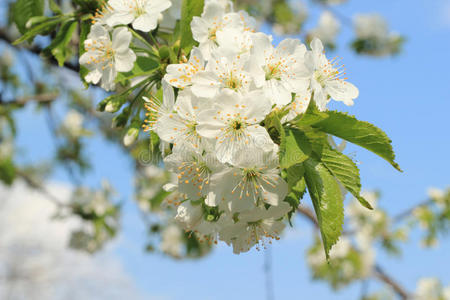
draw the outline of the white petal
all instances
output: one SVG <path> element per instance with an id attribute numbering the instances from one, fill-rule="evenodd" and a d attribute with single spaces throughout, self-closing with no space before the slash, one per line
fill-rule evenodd
<path id="1" fill-rule="evenodd" d="M 263 191 L 262 195 L 263 199 L 263 201 L 271 205 L 277 206 L 278 205 L 283 201 L 287 194 L 288 190 L 288 186 L 287 184 L 281 177 L 277 176 L 278 177 L 273 178 L 273 180 L 270 184 L 263 180 L 260 180 L 259 182 Z"/>
<path id="2" fill-rule="evenodd" d="M 208 30 L 208 24 L 202 19 L 198 17 L 194 17 L 191 23 L 191 29 L 193 36 L 194 40 L 199 41 L 197 42 L 202 43 L 208 40 L 209 31 Z"/>
<path id="3" fill-rule="evenodd" d="M 266 87 L 264 89 L 265 92 L 268 97 L 272 102 L 272 103 L 277 105 L 279 107 L 286 105 L 292 101 L 292 95 L 291 91 L 287 90 L 281 81 L 274 79 L 267 81 Z"/>
<path id="4" fill-rule="evenodd" d="M 123 54 L 116 54 L 115 57 L 115 66 L 118 72 L 128 72 L 132 70 L 134 66 L 134 62 L 136 61 L 136 56 L 134 52 L 130 49 L 125 53 Z"/>
<path id="5" fill-rule="evenodd" d="M 172 4 L 171 1 L 167 0 L 150 0 L 152 1 L 147 1 L 147 6 L 146 8 L 149 13 L 160 12 L 161 12 L 171 7 Z"/>
<path id="6" fill-rule="evenodd" d="M 212 98 L 217 94 L 219 87 L 219 83 L 218 83 L 214 74 L 209 72 L 199 72 L 194 76 L 193 81 L 192 91 L 195 95 L 199 97 Z"/>
<path id="7" fill-rule="evenodd" d="M 109 39 L 108 31 L 102 25 L 98 23 L 92 25 L 90 31 L 89 36 L 88 34 L 89 39 L 97 40 L 97 39 L 101 38 L 106 37 Z"/>
<path id="8" fill-rule="evenodd" d="M 113 32 L 112 39 L 112 48 L 117 52 L 125 52 L 129 49 L 129 45 L 131 41 L 132 35 L 128 30 L 126 27 L 118 27 L 120 28 L 116 28 Z"/>
<path id="9" fill-rule="evenodd" d="M 324 49 L 322 42 L 318 38 L 314 38 L 311 42 L 310 45 L 311 49 L 315 52 L 322 53 Z"/>
<path id="10" fill-rule="evenodd" d="M 156 14 L 150 14 L 146 13 L 141 15 L 133 21 L 132 25 L 134 29 L 143 31 L 144 32 L 148 32 L 156 28 L 158 15 Z"/>
<path id="11" fill-rule="evenodd" d="M 102 76 L 102 74 L 98 69 L 94 69 L 94 70 L 88 73 L 85 78 L 86 82 L 91 82 L 89 83 L 97 84 L 100 80 Z"/>
<path id="12" fill-rule="evenodd" d="M 347 105 L 353 105 L 353 99 L 354 99 L 358 97 L 359 93 L 358 89 L 352 84 L 348 82 L 346 82 L 342 80 L 334 80 L 326 83 L 326 87 L 325 88 L 327 93 L 335 100 L 344 102 Z"/>

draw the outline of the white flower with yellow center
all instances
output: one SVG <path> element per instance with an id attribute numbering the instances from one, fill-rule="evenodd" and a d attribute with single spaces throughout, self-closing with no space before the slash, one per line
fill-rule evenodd
<path id="1" fill-rule="evenodd" d="M 177 206 L 177 214 L 175 218 L 187 231 L 191 231 L 197 234 L 200 242 L 216 243 L 217 241 L 220 230 L 227 227 L 232 224 L 231 218 L 224 214 L 208 214 L 206 207 L 204 207 L 202 203 L 193 203 L 190 201 L 186 201 Z"/>
<path id="2" fill-rule="evenodd" d="M 129 72 L 133 67 L 136 57 L 135 53 L 129 48 L 132 36 L 128 29 L 123 27 L 114 29 L 111 39 L 108 31 L 101 24 L 97 23 L 91 27 L 91 31 L 84 43 L 84 46 L 86 51 L 79 59 L 80 64 L 88 68 L 89 72 L 85 78 L 86 81 L 91 83 L 96 84 L 101 80 L 101 85 L 105 90 L 109 91 L 115 88 L 114 81 L 118 72 Z"/>
<path id="3" fill-rule="evenodd" d="M 295 39 L 284 39 L 275 49 L 272 44 L 271 37 L 263 33 L 258 33 L 254 35 L 254 42 L 252 50 L 251 63 L 251 73 L 257 87 L 261 87 L 274 104 L 281 106 L 288 104 L 292 101 L 292 94 L 306 89 L 309 83 L 308 72 L 304 64 L 304 56 L 307 51 L 305 46 Z"/>
<path id="4" fill-rule="evenodd" d="M 199 119 L 199 114 L 210 107 L 210 101 L 200 98 L 199 98 L 192 94 L 190 90 L 180 91 L 178 95 L 177 100 L 173 105 L 171 110 L 161 114 L 157 119 L 155 131 L 162 140 L 169 143 L 173 143 L 178 146 L 185 146 L 189 148 L 202 149 L 208 146 L 209 142 L 200 136 L 197 130 Z"/>
<path id="5" fill-rule="evenodd" d="M 258 91 L 254 91 L 244 95 L 223 93 L 217 97 L 213 108 L 202 111 L 198 117 L 198 122 L 197 131 L 201 136 L 215 141 L 215 152 L 219 161 L 223 163 L 228 163 L 232 164 L 236 158 L 236 152 L 253 147 L 267 149 L 271 149 L 273 143 L 266 129 L 259 124 L 271 110 L 271 105 L 262 92 Z"/>
<path id="6" fill-rule="evenodd" d="M 201 52 L 198 48 L 193 48 L 191 52 L 189 60 L 185 63 L 179 64 L 171 64 L 167 66 L 166 71 L 167 73 L 164 78 L 168 83 L 177 88 L 184 88 L 191 85 L 193 76 L 198 72 L 205 70 L 205 61 Z"/>
<path id="7" fill-rule="evenodd" d="M 205 5 L 204 10 L 201 17 L 194 17 L 191 23 L 191 28 L 194 39 L 200 43 L 199 48 L 208 60 L 211 54 L 218 46 L 217 37 L 217 33 L 226 28 L 237 28 L 244 31 L 244 27 L 239 14 L 235 13 L 227 13 L 224 5 L 218 1 L 208 1 Z"/>
<path id="8" fill-rule="evenodd" d="M 281 178 L 279 168 L 278 147 L 274 144 L 271 151 L 265 151 L 259 148 L 253 147 L 238 152 L 235 160 L 234 167 L 227 168 L 211 177 L 212 186 L 211 189 L 215 194 L 210 196 L 206 199 L 206 203 L 211 206 L 216 206 L 225 204 L 230 211 L 234 213 L 253 209 L 256 206 L 266 203 L 274 206 L 278 206 L 286 196 L 288 190 L 287 183 Z"/>
<path id="9" fill-rule="evenodd" d="M 342 78 L 345 74 L 343 67 L 332 61 L 328 61 L 324 53 L 324 49 L 322 43 L 319 39 L 314 39 L 311 43 L 311 49 L 305 56 L 306 60 L 305 61 L 311 75 L 311 88 L 314 93 L 314 99 L 320 110 L 325 110 L 327 104 L 331 98 L 337 101 L 341 101 L 348 105 L 353 105 L 353 99 L 357 98 L 359 94 L 358 89 L 352 84 L 344 80 L 347 78 Z"/>
<path id="10" fill-rule="evenodd" d="M 160 99 L 152 95 L 150 98 L 144 96 L 143 98 L 145 102 L 144 106 L 147 111 L 145 123 L 143 127 L 145 131 L 153 131 L 159 135 L 164 134 L 164 130 L 163 123 L 167 118 L 172 118 L 176 113 L 174 112 L 175 96 L 173 88 L 164 80 L 162 82 L 163 95 L 163 99 Z M 166 142 L 171 142 L 171 140 L 162 140 Z"/>
<path id="11" fill-rule="evenodd" d="M 167 0 L 109 0 L 108 4 L 111 10 L 111 14 L 106 21 L 109 26 L 113 26 L 121 24 L 132 24 L 133 28 L 145 32 L 149 32 L 157 27 L 158 19 L 162 14 L 160 14 L 171 6 L 171 1 Z"/>
<path id="12" fill-rule="evenodd" d="M 211 190 L 210 188 L 211 184 L 210 179 L 212 174 L 224 168 L 223 164 L 220 164 L 214 155 L 210 153 L 199 153 L 195 151 L 190 151 L 186 148 L 182 149 L 177 149 L 175 146 L 172 154 L 167 156 L 164 160 L 165 165 L 169 171 L 171 171 L 177 174 L 178 182 L 178 190 L 185 195 L 191 200 L 196 200 L 202 197 L 206 197 Z"/>
<path id="13" fill-rule="evenodd" d="M 250 89 L 252 81 L 251 75 L 248 71 L 249 54 L 235 55 L 229 55 L 216 51 L 213 57 L 209 60 L 205 70 L 197 73 L 192 79 L 192 90 L 194 94 L 200 97 L 210 98 L 214 98 L 223 91 L 228 92 L 245 93 Z"/>
<path id="14" fill-rule="evenodd" d="M 234 253 L 237 254 L 248 251 L 255 245 L 257 245 L 257 250 L 261 246 L 265 248 L 268 242 L 270 245 L 272 239 L 278 240 L 285 226 L 284 222 L 280 219 L 284 217 L 291 209 L 290 205 L 286 202 L 282 202 L 277 206 L 272 206 L 267 209 L 264 207 L 257 207 L 249 211 L 238 214 L 239 221 L 234 224 L 223 228 L 220 232 L 220 239 L 225 241 L 228 245 L 232 244 Z"/>

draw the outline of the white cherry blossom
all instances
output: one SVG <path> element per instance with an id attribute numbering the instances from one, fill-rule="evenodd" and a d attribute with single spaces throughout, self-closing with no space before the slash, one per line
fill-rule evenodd
<path id="1" fill-rule="evenodd" d="M 89 72 L 85 78 L 86 81 L 94 84 L 101 82 L 101 87 L 108 91 L 115 89 L 115 79 L 118 72 L 129 72 L 133 67 L 136 57 L 135 53 L 129 48 L 132 36 L 128 29 L 124 27 L 116 28 L 112 33 L 112 38 L 110 38 L 110 34 L 106 28 L 97 22 L 91 27 L 91 31 L 84 43 L 84 46 L 86 51 L 79 59 L 80 64 L 88 68 Z"/>
<path id="2" fill-rule="evenodd" d="M 302 91 L 307 88 L 309 83 L 308 72 L 304 64 L 304 58 L 306 51 L 306 47 L 297 40 L 293 39 L 284 39 L 276 48 L 272 46 L 271 37 L 263 33 L 255 34 L 254 43 L 252 50 L 251 65 L 251 72 L 257 87 L 262 87 L 266 94 L 272 101 L 272 103 L 281 106 L 285 105 L 292 101 L 292 93 Z"/>
<path id="3" fill-rule="evenodd" d="M 241 95 L 236 93 L 223 93 L 217 97 L 213 108 L 202 111 L 198 117 L 198 122 L 197 131 L 201 136 L 211 139 L 215 142 L 215 152 L 220 162 L 232 164 L 238 151 L 254 146 L 258 148 L 270 149 L 273 143 L 265 128 L 261 127 L 259 124 L 271 110 L 271 105 L 262 92 L 258 91 L 254 91 L 245 95 Z"/>
<path id="4" fill-rule="evenodd" d="M 199 49 L 200 48 L 206 58 L 209 58 L 211 54 L 218 46 L 217 39 L 217 33 L 226 28 L 236 28 L 244 30 L 244 25 L 242 22 L 241 15 L 232 12 L 228 14 L 224 5 L 219 1 L 208 1 L 205 5 L 204 10 L 201 17 L 194 17 L 191 23 L 191 28 L 194 39 L 200 43 Z"/>
<path id="5" fill-rule="evenodd" d="M 177 88 L 184 88 L 191 85 L 193 76 L 199 72 L 205 70 L 205 61 L 201 52 L 198 48 L 193 48 L 190 55 L 189 61 L 181 64 L 170 64 L 166 69 L 167 73 L 164 78 L 168 83 Z"/>
<path id="6" fill-rule="evenodd" d="M 314 99 L 320 110 L 325 110 L 327 104 L 330 100 L 330 97 L 337 101 L 341 101 L 347 105 L 353 105 L 353 99 L 357 98 L 359 94 L 358 89 L 352 84 L 346 81 L 341 77 L 345 75 L 342 67 L 337 64 L 334 60 L 330 61 L 325 56 L 322 42 L 318 39 L 314 39 L 311 43 L 311 49 L 305 56 L 306 60 L 305 61 L 311 75 L 311 88 L 314 93 Z"/>
<path id="7" fill-rule="evenodd" d="M 134 29 L 149 32 L 157 27 L 158 19 L 163 11 L 167 10 L 171 5 L 171 1 L 167 0 L 109 0 L 108 3 L 111 13 L 106 21 L 109 26 L 114 26 L 120 24 L 129 24 L 131 23 Z"/>
<path id="8" fill-rule="evenodd" d="M 196 149 L 208 147 L 209 142 L 200 136 L 197 127 L 199 123 L 199 114 L 204 112 L 208 108 L 210 107 L 210 103 L 206 100 L 193 95 L 190 90 L 186 90 L 179 93 L 177 100 L 173 105 L 166 113 L 162 113 L 160 117 L 157 119 L 155 132 L 157 133 L 162 140 L 180 146 L 192 147 Z M 172 87 L 166 87 L 168 89 L 173 91 Z"/>
<path id="9" fill-rule="evenodd" d="M 215 156 L 211 153 L 207 153 L 205 154 L 186 149 L 176 149 L 171 155 L 167 156 L 164 160 L 165 165 L 169 171 L 171 171 L 177 174 L 178 184 L 178 190 L 185 195 L 191 200 L 196 200 L 202 197 L 207 197 L 210 191 L 211 182 L 210 182 L 212 173 L 220 171 L 224 166 L 218 162 Z"/>
<path id="10" fill-rule="evenodd" d="M 220 238 L 228 244 L 232 244 L 234 253 L 237 254 L 248 251 L 255 245 L 260 245 L 264 247 L 274 239 L 278 240 L 281 233 L 285 227 L 284 222 L 280 219 L 288 213 L 291 208 L 285 201 L 276 206 L 272 206 L 267 209 L 264 207 L 257 207 L 252 210 L 238 214 L 239 221 L 234 224 L 222 229 L 220 233 Z"/>
<path id="11" fill-rule="evenodd" d="M 225 53 L 215 52 L 214 56 L 209 60 L 205 70 L 197 73 L 192 79 L 192 90 L 194 94 L 200 97 L 212 98 L 215 97 L 224 91 L 242 93 L 249 91 L 252 83 L 252 77 L 248 70 L 249 56 L 248 54 L 236 55 L 226 55 Z"/>
<path id="12" fill-rule="evenodd" d="M 238 152 L 235 162 L 235 167 L 226 168 L 222 171 L 213 175 L 211 178 L 212 185 L 211 189 L 215 192 L 214 196 L 210 195 L 206 201 L 209 206 L 218 206 L 223 200 L 228 205 L 228 209 L 232 212 L 240 212 L 250 210 L 256 206 L 266 203 L 277 207 L 283 200 L 287 194 L 288 189 L 287 184 L 280 176 L 278 153 L 278 147 L 274 144 L 271 151 L 267 151 L 257 148 L 251 148 Z"/>

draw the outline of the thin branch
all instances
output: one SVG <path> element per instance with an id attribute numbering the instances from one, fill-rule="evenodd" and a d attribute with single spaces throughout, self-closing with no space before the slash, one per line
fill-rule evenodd
<path id="1" fill-rule="evenodd" d="M 420 207 L 422 207 L 430 205 L 434 203 L 433 200 L 429 199 L 420 203 L 393 217 L 393 219 L 392 219 L 394 223 L 397 223 L 401 221 L 405 218 L 409 217 L 414 211 L 416 209 Z"/>
<path id="2" fill-rule="evenodd" d="M 376 265 L 374 271 L 374 276 L 378 279 L 391 287 L 397 294 L 402 300 L 406 300 L 411 298 L 410 297 L 407 291 L 391 277 L 378 265 Z"/>
<path id="3" fill-rule="evenodd" d="M 4 105 L 24 105 L 29 102 L 33 101 L 41 103 L 49 103 L 55 100 L 59 95 L 58 93 L 44 93 L 42 94 L 25 96 L 21 98 L 18 98 L 12 101 L 1 102 L 0 100 L 0 103 Z"/>
<path id="4" fill-rule="evenodd" d="M 409 299 L 409 295 L 407 291 L 396 281 L 385 272 L 379 265 L 375 265 L 373 276 L 387 285 L 391 287 L 402 300 L 406 300 Z M 319 227 L 318 222 L 312 210 L 306 207 L 301 206 L 297 209 L 299 213 L 304 216 L 318 229 Z"/>
<path id="5" fill-rule="evenodd" d="M 48 198 L 51 202 L 58 206 L 59 208 L 67 206 L 67 205 L 63 203 L 56 197 L 49 192 L 45 187 L 35 180 L 25 172 L 17 168 L 16 173 L 20 178 L 21 178 L 32 188 L 38 191 Z"/>
<path id="6" fill-rule="evenodd" d="M 41 54 L 43 49 L 42 48 L 35 45 L 34 45 L 30 47 L 23 47 L 15 46 L 12 44 L 14 41 L 4 30 L 0 29 L 0 40 L 1 40 L 7 43 L 12 47 L 16 48 L 18 50 L 23 49 L 28 51 L 36 55 L 40 55 Z M 77 73 L 79 73 L 80 68 L 78 64 L 74 64 L 66 62 L 63 66 L 68 69 Z M 55 66 L 59 66 L 57 61 L 53 57 L 49 57 L 46 61 Z"/>
<path id="7" fill-rule="evenodd" d="M 311 221 L 316 228 L 319 228 L 319 224 L 314 213 L 310 208 L 302 206 L 299 206 L 298 208 L 298 212 L 302 214 L 304 216 Z"/>

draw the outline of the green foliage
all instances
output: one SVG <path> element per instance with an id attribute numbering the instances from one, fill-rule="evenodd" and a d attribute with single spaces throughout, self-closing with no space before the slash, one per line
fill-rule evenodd
<path id="1" fill-rule="evenodd" d="M 56 26 L 71 16 L 56 16 L 54 17 L 39 17 L 39 20 L 35 23 L 34 23 L 32 27 L 28 28 L 26 32 L 18 39 L 12 44 L 16 45 L 22 43 L 22 42 L 31 40 L 37 35 L 46 35 L 50 32 L 55 29 Z"/>
<path id="2" fill-rule="evenodd" d="M 43 16 L 44 12 L 44 0 L 17 0 L 13 5 L 13 13 L 14 21 L 17 27 L 22 34 L 25 34 L 28 30 L 27 26 L 27 22 L 29 22 L 30 18 L 38 16 Z"/>
<path id="3" fill-rule="evenodd" d="M 62 14 L 62 11 L 58 4 L 54 1 L 56 0 L 48 0 L 49 7 L 52 12 L 56 14 Z"/>
<path id="4" fill-rule="evenodd" d="M 312 159 L 308 159 L 303 165 L 305 169 L 305 179 L 307 188 L 313 203 L 321 233 L 322 239 L 324 246 L 326 257 L 329 258 L 329 252 L 331 248 L 338 240 L 342 232 L 342 228 L 344 219 L 343 197 L 338 183 L 334 177 L 323 164 Z"/>
<path id="5" fill-rule="evenodd" d="M 285 133 L 285 138 L 281 141 L 280 150 L 280 167 L 284 169 L 290 168 L 292 166 L 303 162 L 308 159 L 312 151 L 311 146 L 304 132 L 295 128 L 286 128 Z"/>
<path id="6" fill-rule="evenodd" d="M 388 137 L 381 129 L 367 122 L 357 120 L 355 117 L 336 111 L 327 111 L 328 116 L 329 117 L 312 125 L 315 128 L 358 145 L 367 149 L 378 155 L 386 160 L 399 171 L 401 171 L 400 167 L 395 161 L 395 155 L 391 144 L 391 140 Z"/>
<path id="7" fill-rule="evenodd" d="M 191 48 L 196 44 L 195 40 L 193 38 L 191 29 L 190 24 L 194 16 L 200 16 L 203 11 L 204 0 L 183 0 L 182 3 L 181 15 L 180 28 L 181 39 L 180 46 L 185 52 L 185 53 L 189 53 Z"/>
<path id="8" fill-rule="evenodd" d="M 79 25 L 79 32 L 80 30 L 79 37 L 79 46 L 78 55 L 80 56 L 86 52 L 84 45 L 84 41 L 86 40 L 90 30 L 90 25 L 91 25 L 89 21 L 81 21 Z M 79 70 L 81 80 L 87 89 L 88 85 L 86 81 L 85 82 L 85 77 L 89 72 L 89 70 L 84 66 L 80 65 L 80 72 Z"/>
<path id="9" fill-rule="evenodd" d="M 352 195 L 364 206 L 369 209 L 373 209 L 369 203 L 360 195 L 361 187 L 359 173 L 359 171 L 356 165 L 350 158 L 338 151 L 330 148 L 325 148 L 322 153 L 322 161 L 327 168 Z"/>
<path id="10" fill-rule="evenodd" d="M 304 176 L 305 171 L 302 164 L 297 164 L 287 169 L 283 174 L 283 178 L 287 181 L 289 188 L 288 194 L 286 197 L 285 201 L 289 203 L 292 207 L 292 211 L 288 215 L 290 222 L 291 217 L 296 211 L 300 203 L 300 201 L 303 197 L 306 190 L 306 184 Z"/>
<path id="11" fill-rule="evenodd" d="M 58 62 L 59 66 L 63 66 L 65 62 L 72 54 L 68 46 L 77 27 L 77 21 L 74 19 L 68 19 L 62 23 L 55 37 L 49 46 L 43 50 L 46 55 L 53 55 Z"/>
<path id="12" fill-rule="evenodd" d="M 291 123 L 298 127 L 309 126 L 328 118 L 328 114 L 325 112 L 321 112 L 317 107 L 314 100 L 311 100 L 305 113 L 300 115 L 290 122 Z"/>
<path id="13" fill-rule="evenodd" d="M 130 72 L 122 73 L 118 73 L 118 75 L 115 82 L 119 82 L 124 83 L 129 80 L 136 77 L 141 76 L 147 76 L 151 75 L 157 71 L 159 69 L 160 65 L 159 61 L 156 60 L 150 57 L 141 56 L 137 56 L 137 58 L 133 68 Z"/>
<path id="14" fill-rule="evenodd" d="M 0 158 L 0 181 L 1 181 L 7 185 L 11 185 L 13 183 L 16 176 L 16 169 L 14 164 L 11 158 L 9 157 L 7 158 Z"/>

